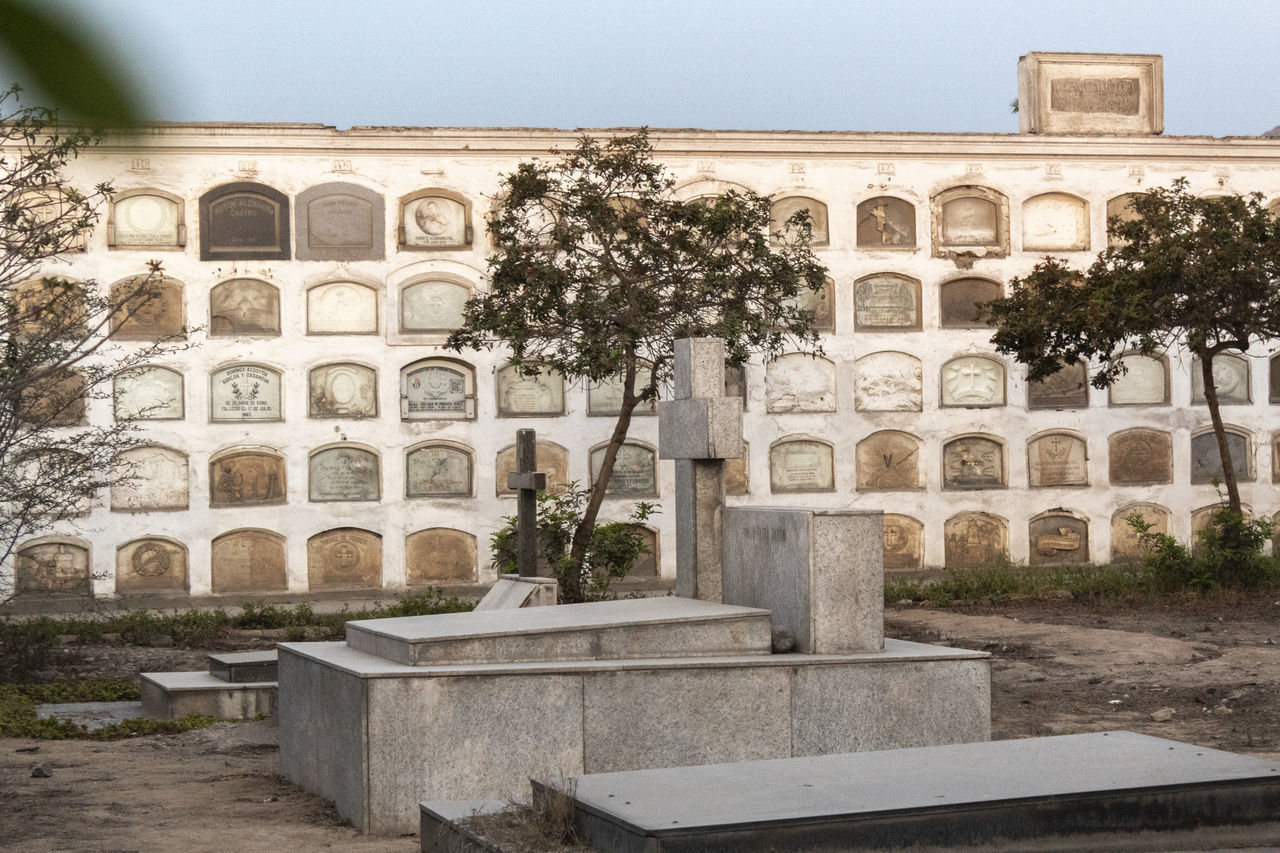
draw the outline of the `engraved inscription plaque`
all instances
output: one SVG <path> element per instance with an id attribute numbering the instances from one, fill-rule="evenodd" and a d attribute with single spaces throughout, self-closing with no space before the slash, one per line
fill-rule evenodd
<path id="1" fill-rule="evenodd" d="M 1020 58 L 1018 65 L 1019 130 L 1023 133 L 1058 135 L 1063 134 L 1115 135 L 1134 136 L 1157 134 L 1163 131 L 1163 59 L 1156 55 L 1031 52 Z"/>
<path id="2" fill-rule="evenodd" d="M 154 366 L 139 366 L 120 373 L 115 379 L 113 393 L 115 417 L 120 420 L 180 420 L 184 418 L 183 375 L 170 369 Z"/>
<path id="3" fill-rule="evenodd" d="M 638 444 L 626 443 L 619 448 L 611 478 L 606 491 L 606 495 L 621 497 L 644 497 L 657 495 L 656 456 L 652 449 Z M 591 476 L 594 482 L 599 473 L 606 447 L 598 447 L 590 453 Z"/>
<path id="4" fill-rule="evenodd" d="M 186 549 L 165 539 L 147 538 L 132 541 L 120 546 L 116 551 L 115 588 L 117 593 L 161 591 L 182 591 L 188 588 L 188 561 Z"/>
<path id="5" fill-rule="evenodd" d="M 123 511 L 141 511 L 186 509 L 189 504 L 189 488 L 188 457 L 180 451 L 156 446 L 146 446 L 123 451 L 118 457 L 122 478 L 111 486 L 111 509 Z"/>
<path id="6" fill-rule="evenodd" d="M 461 247 L 468 244 L 466 209 L 461 202 L 442 196 L 426 196 L 405 202 L 402 208 L 403 246 L 418 248 L 442 248 Z"/>
<path id="7" fill-rule="evenodd" d="M 307 290 L 307 318 L 308 334 L 377 334 L 378 328 L 377 292 L 373 288 L 353 282 L 329 282 Z"/>
<path id="8" fill-rule="evenodd" d="M 115 283 L 111 289 L 113 303 L 122 308 L 112 318 L 113 333 L 117 338 L 149 340 L 164 338 L 185 337 L 184 318 L 184 286 L 180 281 L 167 277 L 157 280 L 150 280 L 144 276 L 138 276 Z"/>
<path id="9" fill-rule="evenodd" d="M 400 325 L 403 332 L 418 333 L 444 332 L 459 328 L 463 324 L 465 304 L 471 296 L 471 289 L 458 283 L 440 280 L 430 280 L 409 285 L 401 291 Z"/>
<path id="10" fill-rule="evenodd" d="M 252 279 L 233 279 L 215 286 L 210 292 L 211 319 L 209 334 L 213 336 L 278 336 L 280 332 L 279 294 L 277 289 L 268 283 Z"/>
<path id="11" fill-rule="evenodd" d="M 1089 388 L 1086 364 L 1081 361 L 1071 365 L 1067 365 L 1042 380 L 1028 382 L 1028 409 L 1064 409 L 1087 408 L 1089 400 Z"/>
<path id="12" fill-rule="evenodd" d="M 312 418 L 364 418 L 377 416 L 377 389 L 376 372 L 372 369 L 359 364 L 342 363 L 319 366 L 311 370 L 309 378 L 309 413 Z"/>
<path id="13" fill-rule="evenodd" d="M 472 455 L 464 449 L 444 444 L 431 444 L 411 450 L 406 456 L 406 497 L 469 497 L 472 493 Z"/>
<path id="14" fill-rule="evenodd" d="M 1167 364 L 1162 358 L 1136 354 L 1124 355 L 1121 359 L 1126 369 L 1109 387 L 1109 405 L 1162 405 L 1168 403 L 1168 381 Z"/>
<path id="15" fill-rule="evenodd" d="M 15 591 L 34 593 L 72 593 L 86 595 L 92 590 L 89 566 L 89 554 L 86 548 L 71 543 L 59 542 L 45 542 L 27 546 L 17 551 L 15 585 Z"/>
<path id="16" fill-rule="evenodd" d="M 922 411 L 922 369 L 920 361 L 913 356 L 899 352 L 880 352 L 864 356 L 855 363 L 855 409 L 859 411 Z"/>
<path id="17" fill-rule="evenodd" d="M 270 259 L 286 260 L 290 257 L 289 204 L 287 197 L 276 190 L 261 184 L 243 182 L 220 186 L 206 193 L 200 199 L 200 218 L 201 260 Z"/>
<path id="18" fill-rule="evenodd" d="M 832 446 L 826 443 L 812 440 L 791 440 L 778 443 L 770 448 L 770 478 L 772 491 L 781 493 L 790 492 L 821 492 L 834 490 L 834 463 Z"/>
<path id="19" fill-rule="evenodd" d="M 917 570 L 923 568 L 923 524 L 910 516 L 886 513 L 883 522 L 883 565 L 886 570 Z"/>
<path id="20" fill-rule="evenodd" d="M 544 366 L 534 375 L 523 375 L 513 364 L 498 370 L 496 378 L 499 416 L 511 417 L 516 416 L 558 415 L 564 412 L 564 382 L 560 373 Z"/>
<path id="21" fill-rule="evenodd" d="M 1242 404 L 1250 402 L 1249 364 L 1244 357 L 1223 353 L 1214 357 L 1212 363 L 1213 384 L 1219 404 Z M 1199 357 L 1193 357 L 1191 363 L 1192 403 L 1202 405 L 1206 403 L 1204 384 Z"/>
<path id="22" fill-rule="evenodd" d="M 410 366 L 402 374 L 404 405 L 404 416 L 409 419 L 460 418 L 468 417 L 470 413 L 468 404 L 473 396 L 469 392 L 469 375 L 463 366 L 439 362 L 428 362 Z"/>
<path id="23" fill-rule="evenodd" d="M 964 512 L 949 519 L 944 523 L 945 558 L 946 568 L 976 568 L 993 566 L 1007 557 L 1007 522 L 1001 517 L 981 512 Z"/>
<path id="24" fill-rule="evenodd" d="M 318 451 L 311 456 L 309 462 L 309 501 L 314 502 L 351 501 L 377 501 L 380 497 L 379 461 L 377 455 L 369 451 L 352 447 L 339 447 Z"/>
<path id="25" fill-rule="evenodd" d="M 1030 521 L 1028 526 L 1030 549 L 1029 562 L 1031 566 L 1072 565 L 1088 564 L 1089 560 L 1088 527 L 1087 521 L 1065 513 L 1048 512 L 1040 515 Z"/>
<path id="26" fill-rule="evenodd" d="M 1221 456 L 1215 436 L 1211 431 L 1191 437 L 1191 483 L 1209 483 L 1216 479 L 1221 481 L 1224 477 Z M 1251 452 L 1251 443 L 1248 436 L 1228 429 L 1226 437 L 1233 470 L 1238 481 L 1248 481 L 1253 479 Z"/>
<path id="27" fill-rule="evenodd" d="M 1172 449 L 1172 440 L 1169 433 L 1151 429 L 1136 428 L 1116 433 L 1109 437 L 1109 478 L 1113 485 L 1135 485 L 1169 483 L 1173 482 Z"/>
<path id="28" fill-rule="evenodd" d="M 913 205 L 902 199 L 882 196 L 862 201 L 857 208 L 857 245 L 862 248 L 914 248 L 916 244 L 915 209 Z"/>
<path id="29" fill-rule="evenodd" d="M 895 331 L 919 329 L 921 325 L 920 309 L 920 283 L 913 279 L 892 274 L 879 274 L 860 279 L 855 286 L 855 328 L 860 331 Z"/>
<path id="30" fill-rule="evenodd" d="M 1111 553 L 1113 562 L 1124 563 L 1138 563 L 1149 553 L 1149 549 L 1141 543 L 1137 531 L 1127 522 L 1128 517 L 1135 514 L 1141 517 L 1145 522 L 1153 525 L 1151 532 L 1167 535 L 1169 531 L 1170 512 L 1166 507 L 1148 503 L 1134 503 L 1121 508 L 1114 513 L 1111 523 Z"/>
<path id="31" fill-rule="evenodd" d="M 772 204 L 770 230 L 771 234 L 785 233 L 787 220 L 792 216 L 802 210 L 808 210 L 811 219 L 812 231 L 812 245 L 816 247 L 828 246 L 829 240 L 827 205 L 814 199 L 800 196 L 778 199 Z"/>
<path id="32" fill-rule="evenodd" d="M 766 386 L 767 406 L 769 413 L 784 413 L 831 412 L 836 410 L 835 365 L 824 358 L 792 352 L 769 363 L 766 372 Z"/>
<path id="33" fill-rule="evenodd" d="M 857 444 L 856 452 L 857 490 L 905 490 L 921 488 L 920 443 L 913 435 L 897 431 L 881 431 L 872 434 Z"/>
<path id="34" fill-rule="evenodd" d="M 998 245 L 999 239 L 997 205 L 988 199 L 976 196 L 960 196 L 942 204 L 942 242 L 944 246 L 961 247 Z"/>
<path id="35" fill-rule="evenodd" d="M 725 491 L 727 495 L 745 495 L 749 493 L 749 444 L 744 441 L 742 445 L 742 455 L 737 458 L 729 458 L 724 460 Z"/>
<path id="36" fill-rule="evenodd" d="M 620 413 L 623 399 L 623 380 L 619 374 L 606 379 L 600 383 L 588 382 L 587 397 L 589 416 L 615 416 Z M 639 394 L 651 381 L 651 369 L 645 365 L 637 365 L 635 383 L 635 393 Z M 648 416 L 656 413 L 656 400 L 651 400 L 637 405 L 633 412 L 633 416 Z"/>
<path id="37" fill-rule="evenodd" d="M 463 531 L 449 528 L 430 528 L 410 534 L 406 539 L 406 584 L 412 587 L 451 581 L 474 581 L 477 576 L 477 549 L 475 536 Z"/>
<path id="38" fill-rule="evenodd" d="M 966 356 L 957 358 L 945 364 L 942 370 L 942 387 L 941 404 L 945 407 L 972 407 L 1003 406 L 1005 402 L 1005 381 L 1003 365 L 991 359 L 979 356 Z"/>
<path id="39" fill-rule="evenodd" d="M 53 427 L 82 425 L 85 421 L 88 388 L 82 375 L 72 370 L 62 369 L 30 382 L 25 387 L 19 386 L 16 413 L 19 419 L 25 423 Z"/>
<path id="40" fill-rule="evenodd" d="M 547 491 L 556 494 L 562 493 L 568 480 L 569 464 L 568 450 L 552 442 L 538 441 L 536 445 L 537 470 L 546 474 Z M 508 474 L 516 472 L 516 446 L 512 445 L 498 452 L 495 463 L 496 477 L 496 493 L 499 497 L 516 495 L 516 490 L 508 488 Z"/>
<path id="41" fill-rule="evenodd" d="M 327 589 L 380 587 L 382 583 L 382 537 L 378 534 L 356 528 L 340 528 L 319 533 L 309 539 L 307 544 L 308 580 L 310 590 Z"/>
<path id="42" fill-rule="evenodd" d="M 238 530 L 213 539 L 211 551 L 211 585 L 213 593 L 283 591 L 287 588 L 285 539 L 279 535 L 265 530 Z"/>
<path id="43" fill-rule="evenodd" d="M 329 260 L 333 261 L 382 260 L 385 256 L 385 202 L 381 194 L 353 183 L 331 182 L 308 188 L 296 197 L 295 229 L 297 233 L 297 259 L 302 260 Z"/>
<path id="44" fill-rule="evenodd" d="M 1028 471 L 1029 485 L 1033 487 L 1066 486 L 1080 486 L 1088 484 L 1086 443 L 1080 438 L 1062 433 L 1055 433 L 1033 439 L 1028 444 Z"/>
<path id="45" fill-rule="evenodd" d="M 1028 200 L 1022 206 L 1022 244 L 1024 250 L 1053 251 L 1085 250 L 1089 248 L 1089 227 L 1088 204 L 1081 199 L 1062 193 L 1047 193 Z"/>
<path id="46" fill-rule="evenodd" d="M 210 463 L 211 506 L 267 505 L 284 503 L 286 498 L 285 481 L 285 462 L 283 458 L 266 452 L 245 451 L 219 457 Z"/>
<path id="47" fill-rule="evenodd" d="M 945 444 L 943 450 L 943 488 L 962 489 L 999 488 L 1005 487 L 1005 471 L 1003 445 L 991 439 L 973 436 L 956 439 Z"/>
<path id="48" fill-rule="evenodd" d="M 272 369 L 257 365 L 233 365 L 211 372 L 210 418 L 214 422 L 237 421 L 276 421 L 282 418 L 280 373 Z"/>
<path id="49" fill-rule="evenodd" d="M 113 245 L 122 248 L 172 248 L 180 245 L 178 203 L 162 196 L 151 194 L 138 194 L 116 199 L 112 207 Z"/>
<path id="50" fill-rule="evenodd" d="M 940 304 L 941 324 L 943 328 L 983 328 L 990 325 L 982 319 L 982 310 L 977 306 L 981 302 L 988 302 L 1002 297 L 1003 289 L 999 283 L 985 279 L 975 278 L 963 278 L 943 283 L 940 288 Z"/>
<path id="51" fill-rule="evenodd" d="M 1076 113 L 1099 113 L 1130 116 L 1138 116 L 1140 101 L 1140 80 L 1136 77 L 1065 77 L 1050 81 L 1050 107 L 1053 111 Z"/>

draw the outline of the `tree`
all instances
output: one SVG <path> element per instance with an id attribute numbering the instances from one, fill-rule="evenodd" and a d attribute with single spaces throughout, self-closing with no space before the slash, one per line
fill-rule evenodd
<path id="1" fill-rule="evenodd" d="M 801 294 L 823 288 L 826 270 L 811 252 L 811 223 L 806 210 L 793 216 L 782 231 L 770 234 L 771 200 L 750 192 L 731 192 L 686 204 L 672 197 L 674 180 L 657 161 L 646 131 L 601 140 L 587 136 L 554 161 L 526 161 L 503 179 L 498 204 L 486 222 L 496 249 L 489 261 L 489 290 L 468 302 L 463 326 L 448 338 L 452 349 L 508 346 L 520 371 L 531 374 L 547 365 L 572 380 L 621 382 L 620 411 L 570 548 L 570 562 L 580 570 L 612 472 L 637 406 L 655 399 L 671 376 L 675 338 L 712 335 L 726 339 L 729 362 L 741 365 L 754 351 L 777 357 L 788 343 L 808 352 L 818 348 L 812 313 L 797 304 Z"/>
<path id="2" fill-rule="evenodd" d="M 100 490 L 130 473 L 117 464 L 118 454 L 140 443 L 132 423 L 122 420 L 99 426 L 86 425 L 86 400 L 109 394 L 113 379 L 121 373 L 177 347 L 170 339 L 114 344 L 111 338 L 156 299 L 161 282 L 159 263 L 108 293 L 94 282 L 43 276 L 43 269 L 81 247 L 113 190 L 103 183 L 84 193 L 70 184 L 64 174 L 69 163 L 98 139 L 82 131 L 63 129 L 52 111 L 22 105 L 15 87 L 0 96 L 0 564 L 8 564 L 23 540 L 83 516 Z M 0 602 L 16 593 L 15 572 L 0 584 Z"/>
<path id="3" fill-rule="evenodd" d="M 1178 179 L 1168 188 L 1159 188 L 1130 198 L 1134 218 L 1113 217 L 1107 225 L 1111 243 L 1084 272 L 1070 268 L 1065 261 L 1048 256 L 1029 275 L 1012 281 L 1010 296 L 987 304 L 990 319 L 996 326 L 994 346 L 1028 366 L 1028 379 L 1037 381 L 1082 358 L 1096 360 L 1098 365 L 1090 383 L 1101 390 L 1124 372 L 1121 356 L 1128 352 L 1159 355 L 1181 345 L 1198 358 L 1204 393 L 1219 451 L 1229 509 L 1239 517 L 1243 508 L 1220 411 L 1212 358 L 1228 351 L 1246 352 L 1251 343 L 1280 337 L 1280 225 L 1267 210 L 1260 195 L 1200 197 L 1190 193 L 1186 179 Z"/>

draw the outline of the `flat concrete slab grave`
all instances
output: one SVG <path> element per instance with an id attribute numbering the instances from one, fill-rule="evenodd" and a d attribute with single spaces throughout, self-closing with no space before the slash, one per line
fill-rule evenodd
<path id="1" fill-rule="evenodd" d="M 145 714 L 140 701 L 118 701 L 112 702 L 51 703 L 36 705 L 37 718 L 49 718 L 67 721 L 84 726 L 90 732 L 131 719 L 143 718 Z"/>
<path id="2" fill-rule="evenodd" d="M 273 650 L 227 653 L 212 653 L 208 655 L 209 673 L 217 679 L 225 682 L 236 683 L 275 682 L 277 675 L 277 651 Z"/>
<path id="3" fill-rule="evenodd" d="M 172 719 L 191 714 L 201 714 L 223 719 L 250 720 L 262 715 L 272 715 L 275 711 L 277 686 L 274 681 L 241 683 L 230 683 L 205 672 L 141 673 L 142 706 L 146 716 L 162 719 Z"/>
<path id="4" fill-rule="evenodd" d="M 1180 830 L 1201 826 L 1273 822 L 1280 808 L 1280 763 L 1123 731 L 1112 732 L 585 775 L 577 778 L 575 796 L 580 824 L 586 827 L 594 849 L 614 851 L 732 851 L 802 849 L 851 850 L 920 847 L 944 849 L 1020 839 L 1062 839 L 1101 833 Z"/>
<path id="5" fill-rule="evenodd" d="M 770 611 L 674 597 L 663 597 L 556 606 L 353 621 L 347 623 L 347 645 L 393 662 L 409 665 L 449 665 L 479 663 L 502 663 L 769 654 L 772 645 Z"/>
<path id="6" fill-rule="evenodd" d="M 437 800 L 420 803 L 421 819 L 419 833 L 421 852 L 427 853 L 486 853 L 493 848 L 475 839 L 471 833 L 458 825 L 473 816 L 499 813 L 512 806 L 509 801 L 490 799 L 473 799 L 469 800 Z"/>

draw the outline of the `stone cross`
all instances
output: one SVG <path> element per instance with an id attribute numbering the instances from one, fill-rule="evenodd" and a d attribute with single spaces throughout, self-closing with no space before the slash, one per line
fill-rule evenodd
<path id="1" fill-rule="evenodd" d="M 519 577 L 537 577 L 538 561 L 537 508 L 536 493 L 546 489 L 546 473 L 536 473 L 536 432 L 532 429 L 518 429 L 516 443 L 516 471 L 508 473 L 508 488 L 517 490 L 517 564 Z"/>
<path id="2" fill-rule="evenodd" d="M 742 457 L 742 400 L 724 396 L 725 343 L 716 337 L 676 340 L 674 372 L 675 399 L 659 403 L 659 457 L 676 461 L 676 524 L 677 570 L 676 592 L 678 596 L 720 602 L 722 598 L 724 481 L 724 459 Z"/>

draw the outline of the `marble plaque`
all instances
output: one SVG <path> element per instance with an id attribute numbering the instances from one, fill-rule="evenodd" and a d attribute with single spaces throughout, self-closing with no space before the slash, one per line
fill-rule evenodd
<path id="1" fill-rule="evenodd" d="M 382 260 L 385 256 L 385 203 L 381 194 L 355 184 L 340 182 L 332 182 L 311 187 L 299 194 L 296 199 L 295 229 L 297 233 L 297 259 L 302 260 Z"/>
<path id="2" fill-rule="evenodd" d="M 915 437 L 903 432 L 893 431 L 881 431 L 872 434 L 857 444 L 856 452 L 857 490 L 909 490 L 922 488 L 921 475 L 920 444 Z"/>
<path id="3" fill-rule="evenodd" d="M 442 248 L 461 247 L 469 244 L 467 224 L 466 207 L 458 201 L 442 196 L 427 196 L 405 202 L 402 209 L 403 245 L 407 247 L 428 248 Z"/>
<path id="4" fill-rule="evenodd" d="M 308 334 L 377 334 L 378 327 L 377 293 L 375 289 L 358 283 L 345 281 L 323 284 L 307 290 L 307 320 Z"/>
<path id="5" fill-rule="evenodd" d="M 954 359 L 944 365 L 942 371 L 942 389 L 941 402 L 943 407 L 980 407 L 1005 405 L 1005 379 L 1003 365 L 994 360 L 979 356 L 967 356 Z"/>
<path id="6" fill-rule="evenodd" d="M 285 538 L 275 533 L 263 530 L 239 530 L 222 535 L 212 540 L 211 555 L 211 588 L 214 593 L 256 592 L 282 591 L 287 590 Z"/>
<path id="7" fill-rule="evenodd" d="M 1158 55 L 1040 52 L 1029 52 L 1018 60 L 1019 131 L 1023 133 L 1056 135 L 1071 134 L 1109 134 L 1131 136 L 1158 134 L 1163 131 L 1163 103 L 1162 58 Z"/>
<path id="8" fill-rule="evenodd" d="M 770 472 L 771 490 L 778 493 L 793 492 L 813 492 L 834 491 L 834 463 L 832 446 L 824 442 L 809 440 L 789 440 L 774 445 L 770 450 Z"/>
<path id="9" fill-rule="evenodd" d="M 17 551 L 15 586 L 15 592 L 43 593 L 58 592 L 88 595 L 92 591 L 88 549 L 71 543 L 55 542 L 46 542 L 25 547 Z"/>
<path id="10" fill-rule="evenodd" d="M 1045 251 L 1064 251 L 1087 250 L 1089 246 L 1089 214 L 1087 201 L 1062 193 L 1046 193 L 1027 200 L 1022 207 L 1022 245 L 1024 250 Z"/>
<path id="11" fill-rule="evenodd" d="M 866 355 L 855 363 L 855 409 L 859 411 L 922 411 L 922 369 L 920 361 L 913 356 L 899 352 L 880 352 Z"/>
<path id="12" fill-rule="evenodd" d="M 309 539 L 307 545 L 308 577 L 309 589 L 376 588 L 382 586 L 382 537 L 378 534 L 356 528 L 340 528 L 319 533 Z"/>
<path id="13" fill-rule="evenodd" d="M 1129 515 L 1139 515 L 1146 522 L 1154 525 L 1150 532 L 1168 535 L 1169 529 L 1170 511 L 1166 508 L 1158 505 L 1146 503 L 1134 503 L 1121 508 L 1114 513 L 1111 523 L 1111 557 L 1113 562 L 1122 563 L 1139 563 L 1149 552 L 1139 539 L 1137 533 L 1126 520 Z"/>
<path id="14" fill-rule="evenodd" d="M 311 370 L 309 377 L 309 413 L 312 418 L 368 418 L 377 416 L 377 373 L 371 368 L 351 362 L 318 366 Z"/>
<path id="15" fill-rule="evenodd" d="M 860 279 L 855 286 L 855 328 L 860 331 L 888 331 L 917 330 L 921 328 L 920 302 L 920 283 L 913 279 L 891 274 L 879 274 Z"/>
<path id="16" fill-rule="evenodd" d="M 886 513 L 883 520 L 883 565 L 885 570 L 917 570 L 923 568 L 923 524 L 910 516 Z"/>
<path id="17" fill-rule="evenodd" d="M 836 410 L 835 365 L 824 358 L 797 353 L 784 355 L 768 364 L 766 372 L 766 386 L 767 408 L 769 413 L 795 413 L 832 412 Z"/>
<path id="18" fill-rule="evenodd" d="M 275 287 L 265 282 L 252 279 L 233 279 L 215 286 L 210 293 L 211 318 L 209 335 L 214 336 L 278 336 L 280 332 L 279 292 Z"/>
<path id="19" fill-rule="evenodd" d="M 410 333 L 446 332 L 463 326 L 465 306 L 472 294 L 471 289 L 463 285 L 447 281 L 435 280 L 415 283 L 403 288 L 401 295 L 400 325 L 403 332 Z"/>
<path id="20" fill-rule="evenodd" d="M 219 457 L 210 463 L 211 506 L 244 506 L 282 504 L 286 502 L 286 480 L 285 461 L 282 457 L 264 452 L 245 451 Z"/>
<path id="21" fill-rule="evenodd" d="M 1002 488 L 1006 485 L 1003 446 L 995 440 L 978 437 L 965 437 L 946 443 L 943 448 L 943 488 L 958 489 Z"/>
<path id="22" fill-rule="evenodd" d="M 792 216 L 802 210 L 808 210 L 812 226 L 812 246 L 820 247 L 829 245 L 828 214 L 826 205 L 814 199 L 800 196 L 778 199 L 772 204 L 771 215 L 770 232 L 775 235 L 785 231 L 787 220 Z M 773 238 L 778 243 L 778 237 Z"/>
<path id="23" fill-rule="evenodd" d="M 179 204 L 158 194 L 137 194 L 117 199 L 112 207 L 113 245 L 119 247 L 173 248 L 180 245 L 179 222 Z"/>
<path id="24" fill-rule="evenodd" d="M 606 495 L 621 497 L 652 497 L 658 494 L 656 467 L 656 456 L 653 450 L 642 445 L 626 443 L 619 449 L 610 481 L 606 490 Z M 598 447 L 591 452 L 590 459 L 592 482 L 598 476 L 606 448 Z"/>
<path id="25" fill-rule="evenodd" d="M 156 366 L 141 366 L 124 371 L 114 379 L 113 386 L 114 414 L 118 420 L 179 420 L 184 419 L 183 376 L 176 371 Z"/>
<path id="26" fill-rule="evenodd" d="M 1224 475 L 1221 457 L 1215 435 L 1212 431 L 1191 437 L 1191 483 L 1209 483 L 1216 479 L 1221 481 Z M 1249 437 L 1240 433 L 1228 430 L 1226 437 L 1233 468 L 1237 481 L 1249 481 L 1253 479 L 1251 459 L 1251 443 Z"/>
<path id="27" fill-rule="evenodd" d="M 265 185 L 250 183 L 235 183 L 216 188 L 204 194 L 200 200 L 200 226 L 201 260 L 268 259 L 288 260 L 290 256 L 289 201 L 283 194 Z"/>
<path id="28" fill-rule="evenodd" d="M 869 199 L 860 203 L 857 208 L 857 245 L 861 248 L 914 248 L 916 244 L 915 209 L 909 202 L 898 198 L 882 196 Z"/>
<path id="29" fill-rule="evenodd" d="M 727 495 L 744 495 L 749 494 L 749 444 L 744 441 L 742 447 L 742 456 L 735 458 L 724 459 L 725 490 Z"/>
<path id="30" fill-rule="evenodd" d="M 1170 434 L 1159 430 L 1138 428 L 1115 433 L 1109 437 L 1109 480 L 1114 485 L 1135 485 L 1173 483 L 1172 442 Z"/>
<path id="31" fill-rule="evenodd" d="M 463 449 L 444 444 L 431 444 L 411 450 L 406 456 L 406 497 L 470 497 L 473 491 L 472 455 Z"/>
<path id="32" fill-rule="evenodd" d="M 621 375 L 615 375 L 599 383 L 588 382 L 587 399 L 589 416 L 617 416 L 621 410 L 623 395 L 623 384 Z M 651 369 L 644 365 L 636 365 L 635 393 L 639 394 L 651 381 Z M 656 400 L 651 400 L 637 405 L 633 412 L 633 416 L 650 416 L 656 414 Z"/>
<path id="33" fill-rule="evenodd" d="M 647 527 L 635 525 L 648 552 L 638 556 L 632 566 L 626 577 L 637 578 L 653 578 L 659 575 L 659 560 L 658 537 L 657 532 Z"/>
<path id="34" fill-rule="evenodd" d="M 281 396 L 281 376 L 279 372 L 261 365 L 231 365 L 211 373 L 210 417 L 213 422 L 240 421 L 277 421 L 282 419 Z"/>
<path id="35" fill-rule="evenodd" d="M 1077 362 L 1073 365 L 1067 365 L 1042 380 L 1028 382 L 1028 409 L 1066 409 L 1087 408 L 1089 403 L 1089 389 L 1087 367 L 1084 362 Z"/>
<path id="36" fill-rule="evenodd" d="M 1244 357 L 1223 353 L 1213 357 L 1212 370 L 1214 381 L 1214 386 L 1219 404 L 1245 404 L 1250 402 L 1249 363 Z M 1191 363 L 1192 403 L 1202 405 L 1206 403 L 1203 380 L 1199 358 L 1193 357 Z"/>
<path id="37" fill-rule="evenodd" d="M 449 528 L 430 528 L 410 534 L 406 539 L 406 585 L 413 587 L 453 581 L 475 581 L 477 577 L 477 552 L 476 537 L 463 531 Z"/>
<path id="38" fill-rule="evenodd" d="M 946 567 L 950 569 L 992 567 L 1007 558 L 1007 523 L 1003 518 L 983 512 L 965 512 L 952 517 L 944 523 L 945 557 Z"/>
<path id="39" fill-rule="evenodd" d="M 184 308 L 184 286 L 180 281 L 167 277 L 157 280 L 149 280 L 143 275 L 115 283 L 111 288 L 113 304 L 123 308 L 112 317 L 113 335 L 121 339 L 136 339 L 147 340 L 164 338 L 185 337 Z"/>
<path id="40" fill-rule="evenodd" d="M 564 384 L 562 375 L 550 368 L 542 367 L 535 375 L 522 375 L 513 364 L 498 371 L 495 382 L 497 390 L 499 416 L 510 417 L 521 416 L 558 415 L 564 412 Z"/>
<path id="41" fill-rule="evenodd" d="M 941 210 L 942 226 L 942 245 L 950 247 L 965 247 L 994 246 L 999 244 L 998 207 L 994 202 L 979 196 L 960 196 L 944 203 Z"/>
<path id="42" fill-rule="evenodd" d="M 569 478 L 569 454 L 565 448 L 551 442 L 540 441 L 536 442 L 536 471 L 546 473 L 547 492 L 561 494 Z M 498 452 L 495 463 L 496 477 L 496 493 L 499 497 L 516 495 L 516 490 L 508 488 L 508 474 L 516 472 L 516 449 L 514 444 Z"/>
<path id="43" fill-rule="evenodd" d="M 1088 486 L 1087 455 L 1086 443 L 1078 437 L 1061 433 L 1056 433 L 1032 439 L 1028 444 L 1028 471 L 1029 485 L 1033 487 L 1068 486 Z"/>
<path id="44" fill-rule="evenodd" d="M 316 452 L 309 458 L 309 501 L 314 502 L 355 501 L 378 501 L 380 497 L 380 477 L 378 456 L 372 452 L 352 447 L 337 447 Z"/>
<path id="45" fill-rule="evenodd" d="M 116 549 L 115 592 L 122 593 L 165 591 L 185 591 L 188 586 L 188 556 L 185 548 L 164 539 L 147 538 L 130 541 Z"/>
<path id="46" fill-rule="evenodd" d="M 824 281 L 823 287 L 816 291 L 810 290 L 806 285 L 801 285 L 800 290 L 797 296 L 785 301 L 791 307 L 809 312 L 814 316 L 811 327 L 814 331 L 825 332 L 834 331 L 834 316 L 832 308 L 834 300 L 834 281 L 828 276 Z"/>
<path id="47" fill-rule="evenodd" d="M 1269 403 L 1280 403 L 1280 355 L 1272 357 L 1269 363 Z"/>
<path id="48" fill-rule="evenodd" d="M 189 504 L 189 476 L 187 455 L 177 450 L 155 446 L 148 446 L 123 451 L 118 457 L 121 475 L 127 478 L 111 486 L 111 509 L 121 511 L 142 511 L 187 509 Z"/>
<path id="49" fill-rule="evenodd" d="M 1109 404 L 1114 405 L 1163 405 L 1168 403 L 1168 381 L 1167 364 L 1162 358 L 1130 353 L 1120 359 L 1128 370 L 1116 378 L 1109 388 Z"/>
<path id="50" fill-rule="evenodd" d="M 405 399 L 405 416 L 409 419 L 453 418 L 466 418 L 471 414 L 469 404 L 474 395 L 468 393 L 469 377 L 463 367 L 437 362 L 428 362 L 416 367 L 412 365 L 402 374 L 403 380 L 402 394 Z"/>
<path id="51" fill-rule="evenodd" d="M 1121 246 L 1125 241 L 1111 233 L 1112 221 L 1118 219 L 1122 222 L 1130 222 L 1140 218 L 1132 206 L 1132 199 L 1144 194 L 1132 193 L 1118 196 L 1108 200 L 1106 210 L 1108 225 L 1108 238 L 1107 243 L 1108 247 L 1113 248 Z"/>
<path id="52" fill-rule="evenodd" d="M 1045 513 L 1029 521 L 1030 566 L 1080 565 L 1089 563 L 1088 526 L 1086 521 L 1064 513 Z"/>
<path id="53" fill-rule="evenodd" d="M 941 327 L 946 328 L 984 328 L 990 325 L 982 319 L 982 312 L 977 303 L 995 300 L 1003 297 L 1003 289 L 999 283 L 985 279 L 975 278 L 963 278 L 943 283 L 940 288 L 940 307 Z"/>
<path id="54" fill-rule="evenodd" d="M 18 414 L 21 421 L 29 424 L 52 427 L 77 426 L 85 423 L 88 389 L 84 379 L 79 373 L 69 370 L 63 370 L 32 382 L 19 390 Z"/>

